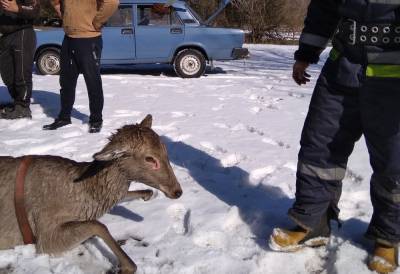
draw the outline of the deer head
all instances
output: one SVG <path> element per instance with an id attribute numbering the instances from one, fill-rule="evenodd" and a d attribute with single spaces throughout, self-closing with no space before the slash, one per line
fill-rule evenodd
<path id="1" fill-rule="evenodd" d="M 160 190 L 169 198 L 176 199 L 182 195 L 182 190 L 171 167 L 168 157 L 166 147 L 161 141 L 159 136 L 151 129 L 152 123 L 152 116 L 148 114 L 140 124 L 123 126 L 120 130 L 110 138 L 110 142 L 99 152 L 93 156 L 96 161 L 115 161 L 120 169 L 126 176 L 130 180 L 135 180 Z"/>

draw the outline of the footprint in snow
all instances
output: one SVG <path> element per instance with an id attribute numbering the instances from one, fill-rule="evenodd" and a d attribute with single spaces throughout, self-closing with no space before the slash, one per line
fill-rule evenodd
<path id="1" fill-rule="evenodd" d="M 171 117 L 174 118 L 188 117 L 192 117 L 194 115 L 192 114 L 179 111 L 174 111 L 172 112 L 171 113 Z"/>
<path id="2" fill-rule="evenodd" d="M 226 168 L 228 167 L 232 167 L 240 163 L 241 161 L 246 159 L 247 157 L 241 154 L 235 153 L 233 154 L 231 154 L 226 157 L 225 156 L 222 160 L 221 158 L 221 165 Z"/>
<path id="3" fill-rule="evenodd" d="M 166 132 L 177 131 L 178 129 L 179 128 L 175 127 L 176 122 L 172 122 L 172 123 L 164 125 L 154 125 L 152 128 L 156 130 L 164 131 Z"/>
<path id="4" fill-rule="evenodd" d="M 219 104 L 219 105 L 212 108 L 213 111 L 218 111 L 222 110 L 225 106 L 225 104 Z"/>
<path id="5" fill-rule="evenodd" d="M 257 169 L 256 169 L 250 172 L 249 181 L 252 185 L 257 185 L 266 177 L 271 174 L 276 170 L 276 166 L 269 166 Z"/>
<path id="6" fill-rule="evenodd" d="M 264 103 L 265 102 L 265 98 L 262 96 L 257 94 L 253 94 L 249 96 L 249 100 L 254 101 L 256 101 L 260 103 Z"/>
<path id="7" fill-rule="evenodd" d="M 303 94 L 299 93 L 289 92 L 289 94 L 288 95 L 295 98 L 303 98 L 306 96 Z"/>
<path id="8" fill-rule="evenodd" d="M 193 240 L 194 244 L 200 247 L 206 248 L 217 249 L 226 249 L 229 241 L 225 232 L 219 231 L 204 231 L 200 233 L 197 233 L 193 238 Z"/>
<path id="9" fill-rule="evenodd" d="M 219 146 L 217 146 L 209 142 L 207 142 L 203 141 L 205 142 L 200 142 L 200 145 L 209 150 L 213 152 L 215 152 L 226 153 L 227 151 L 227 150 Z"/>
<path id="10" fill-rule="evenodd" d="M 277 146 L 279 145 L 277 141 L 273 140 L 272 138 L 266 137 L 262 139 L 262 143 L 263 142 L 267 144 L 274 145 L 272 146 Z"/>
<path id="11" fill-rule="evenodd" d="M 273 89 L 273 86 L 272 85 L 268 85 L 264 87 L 266 88 L 265 89 L 269 90 Z"/>
<path id="12" fill-rule="evenodd" d="M 247 126 L 246 129 L 249 131 L 247 132 L 254 133 L 255 133 L 259 135 L 260 136 L 264 136 L 264 132 L 256 128 L 251 126 Z"/>
<path id="13" fill-rule="evenodd" d="M 184 235 L 188 233 L 190 224 L 190 210 L 186 209 L 186 207 L 182 204 L 173 204 L 167 208 L 167 213 L 170 218 L 171 218 L 172 222 L 172 228 L 176 234 L 180 235 Z"/>
<path id="14" fill-rule="evenodd" d="M 181 142 L 186 140 L 192 137 L 192 135 L 190 134 L 175 134 L 173 133 L 168 136 L 172 141 L 177 142 Z"/>
<path id="15" fill-rule="evenodd" d="M 231 131 L 241 131 L 247 128 L 246 127 L 244 124 L 240 123 L 239 123 L 235 125 L 230 127 Z"/>
<path id="16" fill-rule="evenodd" d="M 256 107 L 252 107 L 250 110 L 251 113 L 256 114 L 257 114 L 262 111 L 262 108 L 255 106 Z"/>
<path id="17" fill-rule="evenodd" d="M 282 141 L 277 141 L 272 139 L 272 138 L 267 137 L 262 139 L 262 142 L 272 145 L 281 147 L 286 148 L 290 148 L 290 145 L 286 144 Z"/>

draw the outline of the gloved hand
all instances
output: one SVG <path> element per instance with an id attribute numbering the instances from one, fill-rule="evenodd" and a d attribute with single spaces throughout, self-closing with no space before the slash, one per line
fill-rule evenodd
<path id="1" fill-rule="evenodd" d="M 306 71 L 307 67 L 308 69 L 309 64 L 308 62 L 300 61 L 296 61 L 294 65 L 293 66 L 293 70 L 292 77 L 297 84 L 300 85 L 305 84 L 310 81 L 310 77 L 311 77 Z"/>

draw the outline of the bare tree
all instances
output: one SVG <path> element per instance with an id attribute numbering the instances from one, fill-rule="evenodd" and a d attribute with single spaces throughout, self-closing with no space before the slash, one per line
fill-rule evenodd
<path id="1" fill-rule="evenodd" d="M 282 2 L 282 0 L 232 0 L 232 5 L 239 10 L 240 17 L 240 21 L 245 22 L 245 26 L 250 32 L 250 38 L 253 43 L 262 41 L 265 35 L 272 35 L 276 33 L 283 18 L 283 11 L 285 6 Z"/>
<path id="2" fill-rule="evenodd" d="M 287 32 L 291 33 L 292 35 L 292 39 L 296 37 L 294 36 L 299 33 L 301 30 L 303 26 L 304 19 L 306 15 L 307 8 L 309 4 L 310 0 L 286 0 L 286 2 L 284 14 L 284 19 L 282 23 Z"/>
<path id="3" fill-rule="evenodd" d="M 219 16 L 215 23 L 218 25 L 239 27 L 249 31 L 249 42 L 263 42 L 267 40 L 271 40 L 284 39 L 282 32 L 298 33 L 303 25 L 304 17 L 307 6 L 310 0 L 232 0 L 232 5 L 226 9 L 224 13 Z M 203 18 L 207 18 L 219 5 L 220 0 L 189 0 L 191 5 Z"/>

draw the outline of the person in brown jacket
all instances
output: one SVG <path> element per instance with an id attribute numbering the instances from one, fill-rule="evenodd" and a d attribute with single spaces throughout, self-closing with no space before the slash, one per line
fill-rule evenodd
<path id="1" fill-rule="evenodd" d="M 90 117 L 89 118 L 89 133 L 95 133 L 100 132 L 102 125 L 102 112 L 104 101 L 101 76 L 100 73 L 100 61 L 102 49 L 102 40 L 101 29 L 104 23 L 111 17 L 118 7 L 119 0 L 51 0 L 52 4 L 60 17 L 63 21 L 63 26 L 65 34 L 61 50 L 60 79 L 60 85 L 61 109 L 59 114 L 53 123 L 44 126 L 43 129 L 48 130 L 54 130 L 71 123 L 71 113 L 75 98 L 75 91 L 78 77 L 81 72 L 86 82 L 89 98 Z"/>

